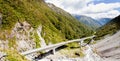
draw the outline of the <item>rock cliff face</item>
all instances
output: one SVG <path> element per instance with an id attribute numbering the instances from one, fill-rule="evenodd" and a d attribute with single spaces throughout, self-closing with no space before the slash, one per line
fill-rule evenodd
<path id="1" fill-rule="evenodd" d="M 31 27 L 31 25 L 25 21 L 26 22 L 19 23 L 19 22 L 15 24 L 14 28 L 12 29 L 10 34 L 8 35 L 5 34 L 5 36 L 8 38 L 5 40 L 0 40 L 0 48 L 3 49 L 13 49 L 14 51 L 14 47 L 18 52 L 23 52 L 29 50 L 37 48 L 41 46 L 41 47 L 45 47 L 46 45 L 44 38 L 41 36 L 42 28 L 41 24 L 37 29 L 33 29 L 33 27 Z M 37 55 L 36 53 L 35 55 Z M 33 57 L 35 57 L 34 55 Z"/>

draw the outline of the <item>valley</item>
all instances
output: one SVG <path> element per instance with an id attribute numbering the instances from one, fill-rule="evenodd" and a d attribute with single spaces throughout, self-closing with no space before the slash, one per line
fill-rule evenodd
<path id="1" fill-rule="evenodd" d="M 73 13 L 69 12 L 62 8 L 49 2 L 45 2 L 48 0 L 0 0 L 0 61 L 120 61 L 120 15 L 113 17 L 109 16 L 101 17 L 105 15 L 103 15 L 98 17 L 95 16 L 98 16 L 93 14 L 99 13 L 96 8 L 95 13 L 93 13 L 90 15 L 91 13 L 89 12 L 85 13 L 87 15 L 82 15 L 86 12 L 82 8 L 84 7 L 79 7 L 81 12 L 76 11 L 72 8 L 67 9 L 73 12 Z M 65 8 L 67 8 L 73 5 L 71 4 L 75 2 L 70 3 L 70 5 L 65 3 L 67 0 L 62 3 L 63 2 L 56 2 L 63 5 L 67 5 L 67 7 L 61 6 Z M 85 9 L 90 9 L 86 7 L 88 6 L 94 6 L 92 5 L 85 5 Z M 80 5 L 77 5 L 73 4 L 76 8 Z M 81 14 L 73 14 L 75 12 L 80 13 Z M 109 12 L 111 13 L 115 13 L 118 11 L 113 11 L 115 12 Z M 94 10 L 86 10 L 90 11 L 94 12 Z M 83 0 L 79 1 L 82 2 L 82 1 Z"/>

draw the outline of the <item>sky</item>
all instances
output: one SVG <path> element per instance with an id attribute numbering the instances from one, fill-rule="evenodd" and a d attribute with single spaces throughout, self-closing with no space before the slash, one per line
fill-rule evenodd
<path id="1" fill-rule="evenodd" d="M 113 18 L 119 15 L 120 15 L 120 0 L 46 0 L 47 3 L 52 3 L 58 7 L 59 7 L 68 12 L 71 14 L 78 15 L 83 15 L 91 17 L 95 19 L 104 18 Z"/>

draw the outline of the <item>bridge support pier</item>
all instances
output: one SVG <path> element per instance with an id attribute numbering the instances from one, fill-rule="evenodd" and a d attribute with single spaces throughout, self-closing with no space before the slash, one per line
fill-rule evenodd
<path id="1" fill-rule="evenodd" d="M 53 51 L 53 55 L 55 55 L 55 49 L 57 48 L 53 48 L 52 53 Z"/>
<path id="2" fill-rule="evenodd" d="M 80 47 L 84 46 L 83 45 L 83 41 L 85 40 L 83 40 L 79 42 Z"/>

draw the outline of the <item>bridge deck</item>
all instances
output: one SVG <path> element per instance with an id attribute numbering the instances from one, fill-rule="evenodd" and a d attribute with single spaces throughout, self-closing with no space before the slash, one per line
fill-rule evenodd
<path id="1" fill-rule="evenodd" d="M 25 55 L 26 55 L 40 51 L 48 50 L 52 50 L 53 49 L 61 46 L 69 43 L 78 42 L 82 41 L 86 39 L 95 37 L 95 35 L 88 37 L 79 39 L 71 40 L 68 41 L 55 44 L 44 47 L 31 50 L 23 52 L 23 53 L 20 54 Z"/>

